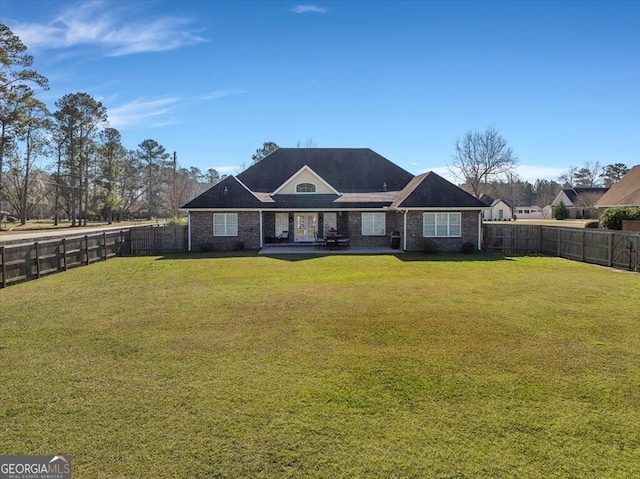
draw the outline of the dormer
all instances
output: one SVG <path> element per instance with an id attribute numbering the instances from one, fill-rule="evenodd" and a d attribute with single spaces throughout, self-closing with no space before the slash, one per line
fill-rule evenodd
<path id="1" fill-rule="evenodd" d="M 310 168 L 306 164 L 273 192 L 272 195 L 283 194 L 298 194 L 302 195 L 315 194 L 330 194 L 339 195 L 339 192 L 335 189 L 327 182 Z"/>

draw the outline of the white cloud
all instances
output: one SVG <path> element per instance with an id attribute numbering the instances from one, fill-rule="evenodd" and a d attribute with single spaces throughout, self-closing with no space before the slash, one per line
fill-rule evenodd
<path id="1" fill-rule="evenodd" d="M 98 1 L 92 1 L 61 11 L 49 24 L 27 23 L 12 24 L 12 29 L 29 48 L 61 49 L 77 46 L 95 46 L 103 48 L 107 56 L 119 56 L 145 52 L 166 51 L 206 41 L 192 25 L 192 21 L 186 18 L 176 17 L 164 17 L 140 21 L 128 21 L 129 12 L 124 9 L 125 4 L 115 4 L 122 8 L 115 8 L 113 3 Z"/>
<path id="2" fill-rule="evenodd" d="M 198 97 L 202 100 L 213 100 L 221 98 L 228 96 L 236 95 L 245 93 L 245 91 L 240 89 L 230 89 L 226 90 L 219 90 L 208 93 Z"/>
<path id="3" fill-rule="evenodd" d="M 133 126 L 162 126 L 175 123 L 166 119 L 166 115 L 171 110 L 167 107 L 176 102 L 178 98 L 167 98 L 163 99 L 146 101 L 138 99 L 128 103 L 108 109 L 108 117 L 110 126 L 116 128 L 125 128 Z"/>
<path id="4" fill-rule="evenodd" d="M 327 9 L 320 7 L 316 5 L 298 5 L 293 8 L 290 10 L 294 13 L 300 14 L 303 13 L 326 13 Z"/>

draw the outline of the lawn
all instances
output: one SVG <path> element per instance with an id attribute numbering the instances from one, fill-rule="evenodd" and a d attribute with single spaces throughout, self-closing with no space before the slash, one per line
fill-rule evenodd
<path id="1" fill-rule="evenodd" d="M 74 477 L 81 478 L 564 478 L 640 478 L 640 275 L 555 258 L 486 256 L 336 256 L 278 259 L 247 254 L 117 258 L 0 290 L 0 454 L 72 455 Z"/>

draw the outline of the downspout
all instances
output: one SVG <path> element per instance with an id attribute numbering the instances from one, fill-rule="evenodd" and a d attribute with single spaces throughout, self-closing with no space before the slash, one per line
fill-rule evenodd
<path id="1" fill-rule="evenodd" d="M 482 245 L 482 211 L 480 211 L 478 215 L 478 234 L 477 247 L 478 251 L 481 251 Z"/>
<path id="2" fill-rule="evenodd" d="M 260 239 L 259 243 L 260 247 L 260 249 L 262 249 L 264 245 L 263 244 L 263 214 L 262 210 L 259 210 L 259 223 Z"/>
<path id="3" fill-rule="evenodd" d="M 403 249 L 406 253 L 407 249 L 407 220 L 408 210 L 406 210 L 405 209 L 403 223 L 404 221 L 403 228 Z"/>
<path id="4" fill-rule="evenodd" d="M 192 250 L 191 231 L 191 215 L 189 210 L 188 215 L 188 252 L 191 252 Z"/>

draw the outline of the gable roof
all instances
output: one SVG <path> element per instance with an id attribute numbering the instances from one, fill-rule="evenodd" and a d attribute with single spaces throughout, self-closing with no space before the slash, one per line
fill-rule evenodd
<path id="1" fill-rule="evenodd" d="M 603 194 L 607 192 L 608 188 L 604 187 L 576 187 L 572 188 L 564 188 L 557 194 L 551 205 L 556 206 L 561 200 L 567 207 L 575 207 L 592 206 L 595 202 L 595 200 L 600 198 Z M 569 204 L 567 204 L 564 200 L 568 200 Z"/>
<path id="2" fill-rule="evenodd" d="M 640 165 L 636 165 L 629 170 L 626 175 L 613 185 L 610 188 L 595 204 L 596 207 L 629 206 L 640 206 Z"/>
<path id="3" fill-rule="evenodd" d="M 386 182 L 387 190 L 398 191 L 405 187 L 413 177 L 412 174 L 368 148 L 280 148 L 238 175 L 238 179 L 254 192 L 274 192 L 305 166 L 309 168 L 340 193 L 357 193 L 383 191 L 383 186 Z"/>
<path id="4" fill-rule="evenodd" d="M 417 176 L 406 186 L 395 201 L 391 204 L 391 208 L 457 208 L 480 209 L 486 208 L 486 204 L 460 188 L 431 171 Z"/>
<path id="5" fill-rule="evenodd" d="M 182 207 L 186 209 L 197 208 L 210 208 L 214 206 L 220 209 L 235 208 L 239 207 L 246 208 L 256 208 L 264 206 L 264 202 L 271 199 L 267 196 L 258 196 L 249 190 L 243 183 L 233 176 L 229 176 L 214 186 L 186 204 Z"/>

